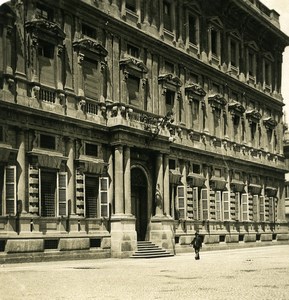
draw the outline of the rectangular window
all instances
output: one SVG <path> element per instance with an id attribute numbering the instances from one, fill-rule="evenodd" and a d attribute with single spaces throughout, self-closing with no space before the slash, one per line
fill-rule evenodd
<path id="1" fill-rule="evenodd" d="M 45 6 L 40 4 L 37 4 L 36 9 L 36 18 L 44 19 L 49 21 L 53 21 L 53 10 L 48 8 L 48 7 Z"/>
<path id="2" fill-rule="evenodd" d="M 96 157 L 98 157 L 98 145 L 90 143 L 85 143 L 85 155 Z"/>
<path id="3" fill-rule="evenodd" d="M 40 41 L 38 47 L 38 54 L 39 56 L 51 59 L 55 58 L 54 57 L 54 48 L 55 48 L 53 44 L 47 43 L 49 42 Z"/>
<path id="4" fill-rule="evenodd" d="M 164 64 L 165 70 L 165 72 L 168 73 L 174 74 L 175 68 L 174 69 L 174 64 L 167 61 L 165 61 L 165 66 Z"/>
<path id="5" fill-rule="evenodd" d="M 264 69 L 265 75 L 264 74 L 265 79 L 265 83 L 266 85 L 270 85 L 271 83 L 271 64 L 269 62 L 265 62 L 265 68 L 264 66 L 265 71 Z"/>
<path id="6" fill-rule="evenodd" d="M 108 194 L 109 182 L 107 177 L 102 177 L 100 178 L 99 179 L 99 190 L 100 208 L 100 216 L 103 217 L 109 217 L 109 199 Z"/>
<path id="7" fill-rule="evenodd" d="M 96 33 L 96 29 L 86 24 L 82 24 L 82 34 L 86 36 L 91 38 L 96 39 L 97 35 Z"/>
<path id="8" fill-rule="evenodd" d="M 241 220 L 240 214 L 241 210 L 240 205 L 240 193 L 238 192 L 236 193 L 235 194 L 235 219 L 237 220 Z"/>
<path id="9" fill-rule="evenodd" d="M 192 169 L 193 173 L 198 174 L 202 173 L 201 172 L 201 166 L 198 164 L 193 164 Z"/>
<path id="10" fill-rule="evenodd" d="M 214 172 L 214 176 L 217 177 L 221 177 L 222 173 L 222 170 L 217 168 L 215 168 Z"/>
<path id="11" fill-rule="evenodd" d="M 139 105 L 139 92 L 140 78 L 137 77 L 132 75 L 129 75 L 127 79 L 127 83 L 129 102 L 131 104 L 137 106 Z"/>
<path id="12" fill-rule="evenodd" d="M 174 104 L 175 92 L 171 91 L 172 90 L 167 90 L 166 93 L 166 105 L 171 107 L 172 108 Z"/>
<path id="13" fill-rule="evenodd" d="M 163 20 L 164 28 L 170 31 L 172 31 L 172 18 L 171 5 L 169 1 L 163 1 Z"/>
<path id="14" fill-rule="evenodd" d="M 197 99 L 193 99 L 191 103 L 192 103 L 192 126 L 193 128 L 198 126 L 199 122 L 199 110 L 200 104 L 198 100 Z"/>
<path id="15" fill-rule="evenodd" d="M 258 222 L 259 220 L 258 206 L 259 202 L 259 196 L 257 195 L 253 195 L 253 221 Z"/>
<path id="16" fill-rule="evenodd" d="M 214 29 L 212 29 L 211 32 L 211 50 L 213 55 L 218 56 L 218 31 L 217 31 Z"/>
<path id="17" fill-rule="evenodd" d="M 195 16 L 191 15 L 189 15 L 189 42 L 196 45 L 197 43 L 197 35 L 196 24 L 197 20 Z"/>
<path id="18" fill-rule="evenodd" d="M 256 134 L 257 124 L 254 122 L 252 122 L 250 126 L 251 134 L 251 140 L 253 141 L 255 138 Z"/>
<path id="19" fill-rule="evenodd" d="M 40 134 L 40 148 L 55 150 L 56 148 L 56 141 L 55 136 L 46 135 L 44 134 Z"/>
<path id="20" fill-rule="evenodd" d="M 220 191 L 216 191 L 215 196 L 215 205 L 216 215 L 215 213 L 216 219 L 217 221 L 221 221 L 222 219 L 222 192 Z"/>
<path id="21" fill-rule="evenodd" d="M 85 97 L 89 98 L 93 100 L 99 100 L 100 96 L 100 79 L 98 70 L 97 72 L 98 66 L 98 62 L 94 60 L 85 57 L 85 58 L 82 63 L 83 76 L 84 84 L 84 91 Z"/>
<path id="22" fill-rule="evenodd" d="M 250 76 L 254 76 L 255 75 L 254 72 L 254 64 L 255 56 L 253 52 L 251 51 L 249 51 L 248 56 L 248 62 L 249 74 Z"/>
<path id="23" fill-rule="evenodd" d="M 126 0 L 126 9 L 132 11 L 132 12 L 136 12 L 136 0 Z"/>
<path id="24" fill-rule="evenodd" d="M 169 162 L 169 169 L 174 170 L 176 169 L 176 161 L 172 159 L 170 159 Z"/>
<path id="25" fill-rule="evenodd" d="M 3 142 L 4 140 L 4 135 L 3 130 L 4 132 L 3 126 L 0 126 L 0 142 Z"/>
<path id="26" fill-rule="evenodd" d="M 275 222 L 276 218 L 276 202 L 274 197 L 269 197 L 269 221 L 271 222 Z"/>
<path id="27" fill-rule="evenodd" d="M 199 78 L 198 80 L 198 75 L 194 73 L 190 72 L 189 77 L 189 82 L 196 84 L 198 84 Z"/>
<path id="28" fill-rule="evenodd" d="M 208 198 L 208 190 L 206 189 L 202 189 L 201 191 L 201 195 L 202 211 L 202 218 L 203 220 L 207 220 L 209 219 L 209 215 Z"/>
<path id="29" fill-rule="evenodd" d="M 41 184 L 40 188 L 41 216 L 46 217 L 55 217 L 56 215 L 56 197 L 57 187 L 56 185 L 57 173 L 52 171 L 48 171 L 42 170 L 40 174 L 41 174 L 40 179 Z"/>
<path id="30" fill-rule="evenodd" d="M 130 44 L 127 44 L 127 54 L 136 58 L 139 58 L 139 48 L 136 47 Z"/>
<path id="31" fill-rule="evenodd" d="M 85 216 L 88 218 L 96 218 L 97 216 L 97 202 L 99 194 L 99 181 L 98 177 L 85 175 Z"/>
<path id="32" fill-rule="evenodd" d="M 179 218 L 180 218 L 184 219 L 186 215 L 185 208 L 185 201 L 184 186 L 177 186 L 177 208 L 179 212 Z"/>
<path id="33" fill-rule="evenodd" d="M 236 41 L 232 40 L 231 41 L 231 45 L 230 43 L 231 49 L 231 64 L 232 66 L 237 67 L 238 65 L 237 47 L 237 45 Z"/>

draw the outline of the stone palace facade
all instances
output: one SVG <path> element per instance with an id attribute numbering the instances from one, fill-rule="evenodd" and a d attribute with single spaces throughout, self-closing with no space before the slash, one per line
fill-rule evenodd
<path id="1" fill-rule="evenodd" d="M 281 78 L 282 54 L 289 42 L 289 38 L 280 30 L 277 12 L 269 9 L 258 0 L 145 0 L 12 0 L 0 6 L 0 255 L 55 251 L 87 251 L 107 257 L 127 257 L 136 251 L 138 241 L 150 241 L 172 253 L 184 250 L 189 245 L 196 230 L 203 236 L 205 245 L 282 242 L 289 240 L 288 223 L 285 214 L 285 174 L 287 170 L 283 149 L 284 128 L 282 111 Z"/>

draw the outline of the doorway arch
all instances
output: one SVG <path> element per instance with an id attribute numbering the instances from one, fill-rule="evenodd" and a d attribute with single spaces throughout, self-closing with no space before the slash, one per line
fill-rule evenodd
<path id="1" fill-rule="evenodd" d="M 131 169 L 131 201 L 132 213 L 136 219 L 136 224 L 137 240 L 145 240 L 148 222 L 148 181 L 145 170 L 142 167 L 136 166 Z"/>

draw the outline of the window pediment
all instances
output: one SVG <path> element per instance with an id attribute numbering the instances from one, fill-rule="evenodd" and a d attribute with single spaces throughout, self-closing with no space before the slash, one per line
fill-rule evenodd
<path id="1" fill-rule="evenodd" d="M 223 28 L 223 24 L 219 17 L 215 16 L 216 17 L 209 18 L 209 23 L 210 21 L 211 25 L 214 25 L 218 28 Z"/>
<path id="2" fill-rule="evenodd" d="M 119 63 L 120 63 L 120 66 L 123 66 L 127 68 L 133 69 L 142 73 L 147 73 L 148 71 L 148 69 L 144 63 L 140 60 L 133 57 L 129 57 L 127 58 L 121 59 Z"/>
<path id="3" fill-rule="evenodd" d="M 266 58 L 268 60 L 273 62 L 274 60 L 274 58 L 270 52 L 266 52 L 264 53 L 263 54 L 264 58 Z"/>
<path id="4" fill-rule="evenodd" d="M 212 108 L 223 109 L 227 103 L 227 102 L 224 97 L 220 94 L 214 94 L 208 97 L 209 104 L 210 104 Z"/>
<path id="5" fill-rule="evenodd" d="M 276 197 L 278 189 L 276 187 L 270 186 L 266 186 L 265 189 L 266 196 L 271 197 Z"/>
<path id="6" fill-rule="evenodd" d="M 247 46 L 252 49 L 256 52 L 258 52 L 260 50 L 257 44 L 255 43 L 257 42 L 252 41 L 245 44 L 247 45 Z"/>
<path id="7" fill-rule="evenodd" d="M 266 129 L 274 129 L 276 127 L 277 123 L 272 117 L 267 117 L 269 118 L 265 118 L 263 121 L 264 125 L 265 125 Z"/>
<path id="8" fill-rule="evenodd" d="M 242 116 L 245 111 L 245 110 L 244 106 L 240 103 L 236 101 L 234 101 L 230 103 L 229 102 L 228 106 L 231 113 L 231 114 L 235 115 Z"/>
<path id="9" fill-rule="evenodd" d="M 233 30 L 229 30 L 227 31 L 229 35 L 230 35 L 235 38 L 239 40 L 241 40 L 241 36 L 238 30 L 234 29 Z"/>
<path id="10" fill-rule="evenodd" d="M 259 122 L 261 118 L 261 114 L 255 109 L 250 110 L 246 111 L 246 116 L 248 119 L 257 123 Z"/>
<path id="11" fill-rule="evenodd" d="M 197 84 L 192 83 L 185 86 L 185 91 L 189 94 L 195 94 L 201 96 L 205 96 L 206 94 L 206 93 L 202 87 Z"/>
<path id="12" fill-rule="evenodd" d="M 45 35 L 49 35 L 61 40 L 65 40 L 64 39 L 66 35 L 59 25 L 53 22 L 48 21 L 44 19 L 34 19 L 25 23 L 25 25 L 28 30 L 32 31 L 34 35 L 38 37 L 41 33 Z"/>
<path id="13" fill-rule="evenodd" d="M 103 58 L 107 56 L 108 52 L 102 45 L 91 39 L 87 38 L 83 38 L 73 42 L 73 46 L 76 50 L 80 51 L 82 50 L 95 54 L 95 55 Z"/>
<path id="14" fill-rule="evenodd" d="M 160 82 L 170 84 L 175 86 L 178 87 L 182 86 L 182 83 L 179 77 L 172 75 L 174 74 L 169 73 L 167 74 L 163 74 L 159 75 L 158 80 Z"/>

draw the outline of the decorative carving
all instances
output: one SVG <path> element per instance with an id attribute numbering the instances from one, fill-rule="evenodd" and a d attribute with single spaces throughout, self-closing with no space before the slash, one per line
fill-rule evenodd
<path id="1" fill-rule="evenodd" d="M 186 84 L 185 90 L 186 92 L 189 96 L 193 94 L 196 95 L 201 96 L 205 96 L 206 94 L 206 93 L 202 87 L 197 84 L 192 83 L 187 85 Z"/>
<path id="2" fill-rule="evenodd" d="M 218 110 L 224 109 L 224 108 L 227 103 L 227 102 L 224 97 L 220 94 L 215 94 L 208 97 L 209 104 L 211 105 L 213 112 L 216 109 L 220 109 Z"/>
<path id="3" fill-rule="evenodd" d="M 250 110 L 246 111 L 246 116 L 250 123 L 254 122 L 258 123 L 259 122 L 261 118 L 261 114 L 255 109 Z"/>
<path id="4" fill-rule="evenodd" d="M 240 117 L 244 114 L 245 110 L 244 106 L 240 103 L 236 101 L 234 101 L 230 103 L 229 102 L 228 107 L 230 112 L 233 118 L 236 116 L 240 116 Z"/>
<path id="5" fill-rule="evenodd" d="M 36 100 L 39 100 L 40 90 L 40 86 L 36 85 L 32 87 L 32 94 L 31 92 L 32 98 L 38 99 Z"/>
<path id="6" fill-rule="evenodd" d="M 167 74 L 163 74 L 159 75 L 158 80 L 159 82 L 171 84 L 177 87 L 178 87 L 182 86 L 182 82 L 179 77 L 172 75 L 174 74 L 169 73 Z"/>
<path id="7" fill-rule="evenodd" d="M 272 117 L 267 117 L 269 118 L 265 118 L 263 121 L 264 124 L 266 129 L 268 130 L 270 129 L 274 129 L 276 127 L 277 123 Z"/>
<path id="8" fill-rule="evenodd" d="M 78 57 L 80 54 L 84 55 L 83 52 L 87 52 L 93 54 L 98 57 L 102 58 L 102 59 L 107 56 L 108 52 L 102 45 L 98 43 L 94 40 L 89 38 L 83 38 L 73 42 L 73 45 L 74 49 L 78 51 Z"/>
<path id="9" fill-rule="evenodd" d="M 142 73 L 147 73 L 148 71 L 148 69 L 144 63 L 140 60 L 133 57 L 131 57 L 127 58 L 121 59 L 119 63 L 121 67 L 134 69 Z"/>

